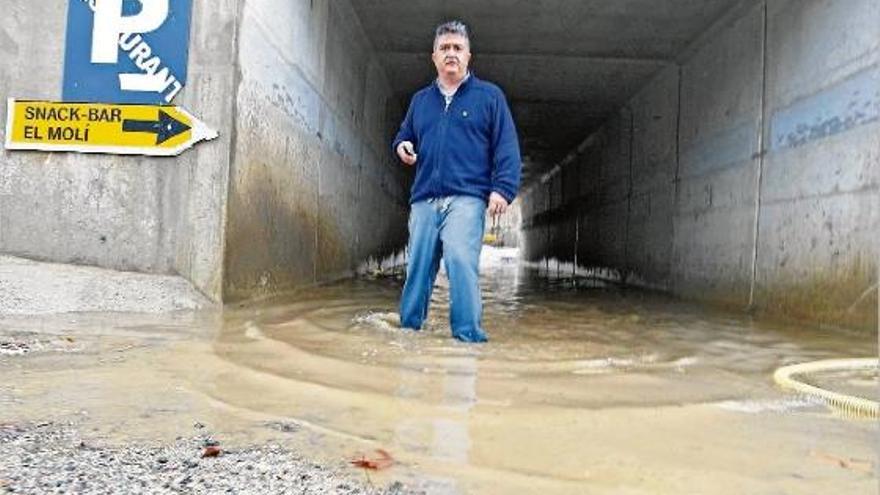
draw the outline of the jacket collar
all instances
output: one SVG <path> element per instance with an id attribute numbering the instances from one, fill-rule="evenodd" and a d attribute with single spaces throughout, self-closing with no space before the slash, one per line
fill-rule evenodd
<path id="1" fill-rule="evenodd" d="M 464 90 L 470 85 L 471 81 L 476 79 L 475 74 L 470 69 L 456 91 L 456 94 L 458 94 Z M 433 85 L 437 92 L 443 95 L 442 90 L 440 86 L 439 78 L 435 78 Z"/>

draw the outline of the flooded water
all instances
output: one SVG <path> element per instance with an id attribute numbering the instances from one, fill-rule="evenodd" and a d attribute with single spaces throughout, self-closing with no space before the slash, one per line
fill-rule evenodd
<path id="1" fill-rule="evenodd" d="M 373 483 L 400 479 L 425 488 L 428 493 L 657 494 L 704 493 L 729 494 L 868 494 L 877 492 L 877 423 L 842 417 L 814 400 L 782 391 L 773 382 L 772 371 L 783 365 L 828 358 L 876 356 L 876 336 L 755 322 L 744 316 L 715 312 L 656 294 L 628 291 L 602 283 L 553 279 L 519 266 L 510 251 L 487 250 L 488 263 L 483 270 L 484 324 L 491 341 L 483 346 L 452 341 L 447 322 L 448 300 L 444 278 L 439 279 L 427 328 L 418 333 L 397 330 L 394 313 L 401 282 L 392 278 L 348 281 L 306 291 L 289 300 L 229 309 L 224 313 L 184 313 L 168 317 L 81 315 L 0 321 L 1 335 L 26 335 L 34 350 L 0 349 L 0 421 L 75 417 L 108 441 L 161 441 L 191 430 L 194 422 L 206 423 L 234 443 L 282 440 L 322 460 L 346 460 L 380 447 L 394 455 L 396 465 L 372 476 Z M 877 398 L 877 373 L 824 376 L 822 385 Z"/>

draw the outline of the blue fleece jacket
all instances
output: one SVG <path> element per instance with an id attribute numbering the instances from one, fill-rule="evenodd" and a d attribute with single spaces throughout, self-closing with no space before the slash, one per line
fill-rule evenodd
<path id="1" fill-rule="evenodd" d="M 478 79 L 472 74 L 457 90 L 448 108 L 436 82 L 418 91 L 413 97 L 404 120 L 392 146 L 396 157 L 396 148 L 402 141 L 411 141 L 414 145 L 417 156 L 415 181 L 411 190 L 410 203 L 426 199 L 451 195 L 467 195 L 487 199 L 492 191 L 498 192 L 509 202 L 513 201 L 519 188 L 521 172 L 521 159 L 516 129 L 503 92 L 497 85 Z"/>

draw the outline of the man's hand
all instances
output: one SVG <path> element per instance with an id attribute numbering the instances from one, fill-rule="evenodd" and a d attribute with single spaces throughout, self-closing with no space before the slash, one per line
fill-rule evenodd
<path id="1" fill-rule="evenodd" d="M 489 197 L 488 206 L 488 211 L 491 216 L 496 216 L 501 215 L 505 213 L 508 206 L 508 203 L 505 198 L 496 192 L 492 192 Z"/>
<path id="2" fill-rule="evenodd" d="M 403 141 L 397 146 L 396 151 L 401 161 L 407 165 L 411 165 L 416 164 L 417 156 L 414 150 L 414 146 L 412 142 L 408 141 Z"/>

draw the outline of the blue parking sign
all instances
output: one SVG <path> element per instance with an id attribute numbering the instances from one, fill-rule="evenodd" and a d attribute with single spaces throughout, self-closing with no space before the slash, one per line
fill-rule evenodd
<path id="1" fill-rule="evenodd" d="M 66 41 L 63 94 L 63 101 L 119 103 L 169 104 L 186 83 L 192 0 L 69 0 Z"/>

